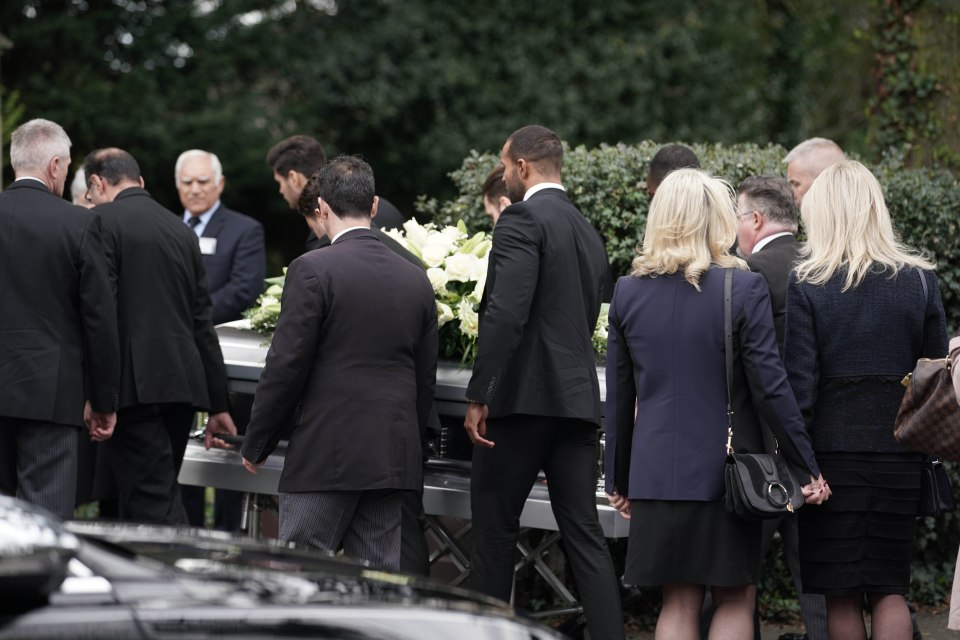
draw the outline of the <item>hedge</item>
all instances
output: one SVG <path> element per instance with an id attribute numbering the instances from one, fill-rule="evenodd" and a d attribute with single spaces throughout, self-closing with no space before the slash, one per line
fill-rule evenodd
<path id="1" fill-rule="evenodd" d="M 604 237 L 614 275 L 626 274 L 637 244 L 641 243 L 649 201 L 644 184 L 651 158 L 663 144 L 647 140 L 638 144 L 601 145 L 595 148 L 566 148 L 562 179 L 573 201 Z M 867 163 L 882 185 L 896 230 L 906 244 L 926 251 L 935 259 L 949 328 L 956 327 L 960 312 L 960 184 L 956 175 L 946 170 L 933 168 L 909 168 L 903 165 L 903 153 L 893 152 L 877 163 Z M 941 603 L 949 592 L 960 536 L 960 514 L 950 514 L 942 518 L 918 520 L 914 559 L 912 596 L 917 602 Z M 480 189 L 486 174 L 500 161 L 495 154 L 472 151 L 450 176 L 460 193 L 454 200 L 442 201 L 421 197 L 417 204 L 420 215 L 441 224 L 451 224 L 462 218 L 471 230 L 490 229 L 489 219 L 484 215 Z M 730 182 L 735 187 L 749 175 L 785 175 L 782 159 L 788 151 L 780 146 L 689 144 L 698 156 L 705 170 Z M 782 575 L 782 562 L 777 570 L 765 574 L 762 587 L 779 592 L 778 585 L 791 584 Z M 960 492 L 960 468 L 947 464 L 955 488 Z"/>

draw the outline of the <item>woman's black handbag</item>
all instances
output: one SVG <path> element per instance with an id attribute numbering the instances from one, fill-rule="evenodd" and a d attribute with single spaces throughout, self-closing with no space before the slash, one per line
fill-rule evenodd
<path id="1" fill-rule="evenodd" d="M 724 471 L 725 493 L 724 504 L 727 511 L 747 520 L 773 519 L 796 511 L 804 502 L 801 487 L 789 470 L 783 458 L 778 454 L 757 454 L 735 453 L 732 446 L 733 428 L 733 412 L 731 398 L 732 362 L 733 358 L 731 305 L 732 289 L 732 268 L 725 272 L 724 291 L 725 355 L 726 360 L 728 437 L 726 446 L 727 456 Z"/>
<path id="2" fill-rule="evenodd" d="M 920 502 L 918 512 L 918 516 L 939 516 L 945 513 L 955 511 L 956 505 L 950 481 L 945 469 L 937 458 L 926 458 L 922 466 Z"/>

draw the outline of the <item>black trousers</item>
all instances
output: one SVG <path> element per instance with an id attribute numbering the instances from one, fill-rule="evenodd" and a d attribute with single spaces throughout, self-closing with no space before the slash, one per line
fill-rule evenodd
<path id="1" fill-rule="evenodd" d="M 193 415 L 193 408 L 185 404 L 149 404 L 120 409 L 113 437 L 104 443 L 105 456 L 119 491 L 119 516 L 121 520 L 147 523 L 177 525 L 188 524 L 176 479 L 184 453 Z"/>
<path id="2" fill-rule="evenodd" d="M 545 472 L 552 506 L 585 613 L 590 636 L 596 640 L 625 638 L 619 587 L 614 567 L 599 521 L 596 502 L 597 456 L 597 426 L 584 421 L 521 415 L 487 420 L 486 438 L 496 443 L 492 449 L 475 447 L 473 454 L 471 488 L 472 522 L 471 586 L 476 590 L 509 602 L 512 588 L 515 550 L 519 534 L 519 519 L 526 499 L 541 469 Z"/>
<path id="3" fill-rule="evenodd" d="M 418 491 L 403 491 L 401 510 L 401 543 L 400 572 L 407 574 L 429 577 L 430 571 L 429 552 L 424 534 L 426 519 L 423 504 L 423 492 L 422 488 Z"/>

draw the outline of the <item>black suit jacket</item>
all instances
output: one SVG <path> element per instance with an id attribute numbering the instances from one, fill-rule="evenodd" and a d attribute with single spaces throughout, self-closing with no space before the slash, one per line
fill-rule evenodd
<path id="1" fill-rule="evenodd" d="M 215 412 L 228 410 L 226 375 L 218 340 L 211 321 L 211 303 L 206 286 L 206 278 L 196 236 L 180 219 L 155 201 L 144 188 L 128 188 L 119 193 L 114 201 L 94 207 L 104 227 L 104 244 L 112 286 L 116 295 L 122 360 L 120 407 L 158 403 L 185 403 Z"/>
<path id="2" fill-rule="evenodd" d="M 394 253 L 380 242 L 378 233 L 352 229 L 323 251 L 311 251 L 294 260 L 287 270 L 281 313 L 258 385 L 242 451 L 244 458 L 260 463 L 273 451 L 286 424 L 294 423 L 279 487 L 283 492 L 381 489 L 418 489 L 422 486 L 419 426 L 427 422 L 434 397 L 437 350 L 437 314 L 433 291 L 424 271 Z"/>
<path id="3" fill-rule="evenodd" d="M 266 266 L 266 258 L 263 227 L 261 223 L 252 218 L 229 209 L 221 204 L 211 217 L 202 233 L 202 237 L 216 238 L 216 253 L 203 255 L 203 261 L 207 274 L 207 285 L 213 305 L 212 320 L 214 325 L 239 319 L 243 311 L 253 306 L 263 289 Z"/>
<path id="4" fill-rule="evenodd" d="M 84 208 L 75 206 L 52 194 L 43 183 L 30 179 L 13 182 L 0 196 L 0 415 L 4 416 L 82 426 L 84 401 L 87 397 L 95 410 L 108 413 L 116 410 L 120 370 L 116 318 L 102 250 L 100 220 Z"/>
<path id="5" fill-rule="evenodd" d="M 798 252 L 798 244 L 793 234 L 779 237 L 771 241 L 759 251 L 746 258 L 746 262 L 752 271 L 761 273 L 769 286 L 774 325 L 779 353 L 783 355 L 785 329 L 787 281 L 796 261 Z"/>
<path id="6" fill-rule="evenodd" d="M 591 340 L 599 312 L 601 292 L 607 273 L 607 259 L 599 235 L 560 189 L 551 188 L 539 191 L 527 200 L 505 208 L 494 230 L 484 297 L 480 310 L 478 351 L 466 398 L 488 404 L 491 417 L 515 414 L 576 418 L 600 424 L 600 403 L 594 351 Z"/>

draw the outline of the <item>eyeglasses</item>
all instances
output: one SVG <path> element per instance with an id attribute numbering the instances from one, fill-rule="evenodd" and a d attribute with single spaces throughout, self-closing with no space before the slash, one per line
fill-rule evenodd
<path id="1" fill-rule="evenodd" d="M 749 211 L 738 211 L 737 216 L 738 221 L 742 220 L 747 217 L 752 215 L 757 210 L 753 210 Z"/>

